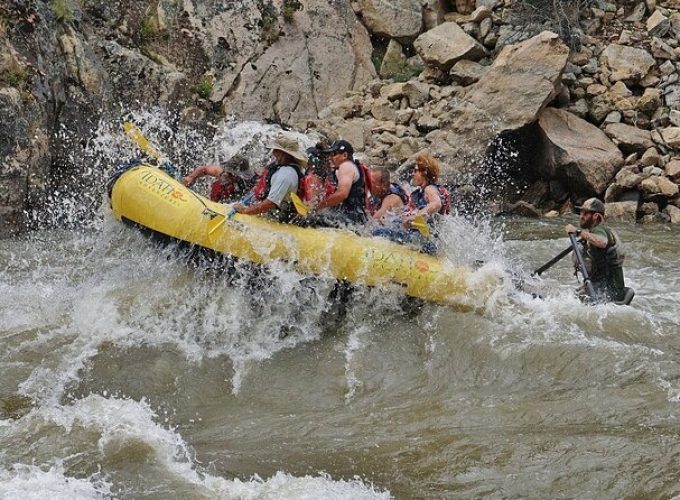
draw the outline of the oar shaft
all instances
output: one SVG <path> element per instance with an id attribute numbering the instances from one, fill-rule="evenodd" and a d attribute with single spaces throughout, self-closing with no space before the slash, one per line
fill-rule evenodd
<path id="1" fill-rule="evenodd" d="M 569 233 L 569 238 L 573 249 L 576 256 L 580 271 L 583 277 L 586 290 L 588 294 L 591 298 L 595 298 L 595 291 L 593 286 L 582 254 L 580 250 L 574 233 Z"/>
<path id="2" fill-rule="evenodd" d="M 570 246 L 562 251 L 545 264 L 535 270 L 530 274 L 533 276 L 539 276 L 545 271 L 551 267 L 570 253 L 572 252 L 573 248 Z"/>

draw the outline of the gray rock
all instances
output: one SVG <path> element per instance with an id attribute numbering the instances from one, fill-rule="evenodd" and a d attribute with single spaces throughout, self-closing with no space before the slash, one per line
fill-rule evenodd
<path id="1" fill-rule="evenodd" d="M 407 59 L 403 52 L 402 47 L 396 40 L 392 39 L 389 43 L 382 61 L 381 64 L 379 73 L 382 78 L 391 78 L 403 72 L 407 64 Z"/>
<path id="2" fill-rule="evenodd" d="M 603 132 L 593 125 L 563 110 L 548 108 L 541 115 L 538 123 L 545 137 L 544 141 L 547 147 L 548 171 L 541 173 L 547 177 L 556 177 L 585 195 L 595 195 L 603 193 L 623 163 L 623 157 L 620 151 L 607 137 Z"/>
<path id="3" fill-rule="evenodd" d="M 652 55 L 656 58 L 673 60 L 677 58 L 675 53 L 673 49 L 669 44 L 665 43 L 662 39 L 657 37 L 653 37 L 651 48 L 652 48 Z"/>
<path id="4" fill-rule="evenodd" d="M 678 110 L 673 109 L 669 111 L 669 119 L 670 123 L 677 127 L 680 127 L 680 111 Z"/>
<path id="5" fill-rule="evenodd" d="M 655 37 L 662 37 L 666 35 L 669 31 L 671 27 L 670 20 L 666 17 L 657 9 L 647 20 L 646 24 L 646 28 L 649 35 Z"/>
<path id="6" fill-rule="evenodd" d="M 606 117 L 604 121 L 605 124 L 613 123 L 617 123 L 621 122 L 621 117 L 622 119 L 621 113 L 618 111 L 611 111 Z"/>
<path id="7" fill-rule="evenodd" d="M 639 128 L 621 123 L 612 123 L 605 126 L 605 133 L 616 142 L 623 153 L 628 154 L 633 152 L 642 153 L 646 150 L 654 146 L 650 132 Z"/>
<path id="8" fill-rule="evenodd" d="M 646 177 L 655 176 L 662 176 L 664 173 L 663 169 L 660 168 L 655 166 L 648 166 L 643 168 L 642 175 Z"/>
<path id="9" fill-rule="evenodd" d="M 414 43 L 416 51 L 426 63 L 436 65 L 442 68 L 449 68 L 460 59 L 479 60 L 487 55 L 486 49 L 478 42 L 467 34 L 455 22 L 446 22 L 419 36 Z"/>
<path id="10" fill-rule="evenodd" d="M 488 71 L 489 67 L 486 67 L 476 62 L 467 60 L 460 60 L 452 68 L 449 73 L 453 80 L 463 86 L 467 86 L 476 82 Z"/>
<path id="11" fill-rule="evenodd" d="M 610 82 L 615 82 L 623 80 L 635 82 L 639 82 L 649 71 L 655 62 L 653 57 L 644 49 L 624 46 L 616 44 L 609 44 L 601 54 L 601 63 L 607 66 L 611 71 L 609 78 Z"/>
<path id="12" fill-rule="evenodd" d="M 606 203 L 605 208 L 605 216 L 609 222 L 627 222 L 632 223 L 636 222 L 636 218 L 638 202 L 634 201 L 621 201 L 619 202 Z"/>
<path id="13" fill-rule="evenodd" d="M 569 112 L 581 118 L 585 119 L 588 114 L 589 109 L 587 101 L 584 98 L 579 99 L 567 108 Z"/>
<path id="14" fill-rule="evenodd" d="M 680 105 L 680 85 L 669 85 L 663 89 L 663 99 L 665 106 L 677 110 Z"/>
<path id="15" fill-rule="evenodd" d="M 413 40 L 421 31 L 423 22 L 422 15 L 422 4 L 420 0 L 391 0 L 387 2 L 379 0 L 355 0 L 362 16 L 364 25 L 375 35 L 387 37 L 405 41 Z"/>

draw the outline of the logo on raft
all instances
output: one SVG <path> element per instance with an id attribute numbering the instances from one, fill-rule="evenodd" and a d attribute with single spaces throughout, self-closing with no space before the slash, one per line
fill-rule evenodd
<path id="1" fill-rule="evenodd" d="M 390 269 L 400 268 L 416 270 L 415 279 L 431 279 L 436 273 L 430 269 L 430 265 L 426 261 L 419 259 L 414 259 L 408 256 L 403 256 L 390 251 L 385 252 L 371 248 L 367 248 L 364 252 L 365 258 L 373 260 L 372 265 L 382 271 L 386 271 Z"/>
<path id="2" fill-rule="evenodd" d="M 162 198 L 175 204 L 179 202 L 185 202 L 189 201 L 184 197 L 184 194 L 181 190 L 177 189 L 169 182 L 161 176 L 151 172 L 147 172 L 141 176 L 141 180 L 151 192 L 158 194 Z"/>

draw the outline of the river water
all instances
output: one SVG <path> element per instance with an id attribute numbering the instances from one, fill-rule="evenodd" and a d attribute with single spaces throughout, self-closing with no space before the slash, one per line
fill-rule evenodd
<path id="1" fill-rule="evenodd" d="M 612 305 L 584 306 L 571 295 L 576 282 L 567 258 L 536 280 L 527 275 L 569 244 L 561 229 L 576 216 L 551 221 L 513 220 L 473 224 L 456 216 L 449 223 L 443 251 L 464 264 L 481 258 L 489 267 L 525 275 L 527 288 L 544 296 L 542 300 L 514 290 L 507 278 L 481 314 L 462 313 L 443 306 L 427 305 L 418 315 L 405 314 L 392 291 L 357 289 L 344 320 L 327 312 L 331 280 L 309 280 L 281 264 L 259 287 L 188 262 L 172 248 L 159 248 L 113 219 L 104 205 L 95 221 L 81 228 L 46 229 L 0 243 L 0 498 L 278 498 L 572 498 L 671 497 L 680 495 L 680 318 L 679 230 L 663 226 L 614 226 L 627 244 L 626 281 L 638 294 L 630 307 Z"/>

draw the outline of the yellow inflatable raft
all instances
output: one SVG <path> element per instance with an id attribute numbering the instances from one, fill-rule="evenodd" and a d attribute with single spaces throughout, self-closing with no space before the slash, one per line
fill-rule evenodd
<path id="1" fill-rule="evenodd" d="M 302 274 L 336 278 L 372 287 L 392 284 L 399 285 L 407 295 L 433 302 L 451 305 L 463 310 L 483 310 L 488 297 L 498 287 L 498 278 L 492 274 L 457 266 L 446 259 L 431 256 L 381 238 L 360 236 L 350 231 L 326 228 L 306 228 L 274 222 L 263 217 L 237 214 L 231 218 L 224 217 L 230 210 L 230 206 L 213 202 L 191 191 L 158 168 L 148 165 L 141 165 L 127 170 L 116 180 L 111 190 L 111 205 L 116 218 L 134 223 L 178 241 L 192 244 L 264 266 L 274 262 L 286 261 Z"/>

